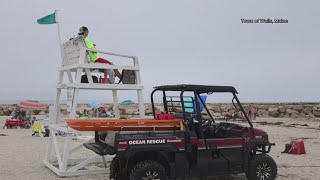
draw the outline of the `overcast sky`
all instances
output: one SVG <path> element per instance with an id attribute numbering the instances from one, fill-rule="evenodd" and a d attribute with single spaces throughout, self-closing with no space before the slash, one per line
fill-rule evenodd
<path id="1" fill-rule="evenodd" d="M 88 27 L 90 32 L 90 39 L 96 44 L 98 49 L 119 53 L 138 56 L 140 60 L 145 102 L 149 102 L 149 94 L 155 85 L 188 83 L 193 84 L 222 85 L 231 85 L 237 88 L 241 100 L 249 102 L 319 101 L 320 95 L 319 70 L 320 50 L 320 0 L 301 1 L 295 0 L 279 0 L 260 1 L 236 0 L 232 1 L 218 0 L 159 0 L 87 1 L 75 0 L 63 1 L 35 0 L 21 1 L 12 0 L 8 1 L 2 0 L 0 4 L 1 59 L 0 72 L 0 101 L 32 99 L 45 100 L 52 100 L 55 96 L 55 88 L 58 77 L 57 69 L 61 62 L 56 25 L 38 25 L 36 20 L 51 13 L 56 9 L 60 10 L 60 25 L 62 40 L 65 41 L 77 33 L 80 26 L 84 25 Z M 241 24 L 241 18 L 248 19 L 264 18 L 268 19 L 281 18 L 289 20 L 288 24 Z M 86 91 L 80 94 L 82 99 L 93 100 L 111 100 L 111 92 L 98 91 L 94 93 Z M 135 93 L 124 92 L 120 94 L 119 100 L 133 99 Z M 116 63 L 121 63 L 116 60 L 111 59 Z"/>

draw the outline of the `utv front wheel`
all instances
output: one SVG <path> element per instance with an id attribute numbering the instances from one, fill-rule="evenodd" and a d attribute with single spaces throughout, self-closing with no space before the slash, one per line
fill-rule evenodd
<path id="1" fill-rule="evenodd" d="M 126 173 L 122 172 L 120 172 L 120 169 L 121 163 L 120 159 L 116 156 L 117 157 L 114 157 L 110 165 L 110 179 L 117 180 L 128 180 L 128 177 Z"/>
<path id="2" fill-rule="evenodd" d="M 247 179 L 250 180 L 273 180 L 276 178 L 277 174 L 277 166 L 274 160 L 269 156 L 265 154 L 261 154 L 253 157 L 249 160 L 248 172 L 246 174 Z"/>
<path id="3" fill-rule="evenodd" d="M 166 175 L 165 168 L 160 164 L 156 162 L 152 161 L 144 161 L 137 163 L 132 170 L 130 176 L 130 180 L 166 180 L 168 179 Z"/>

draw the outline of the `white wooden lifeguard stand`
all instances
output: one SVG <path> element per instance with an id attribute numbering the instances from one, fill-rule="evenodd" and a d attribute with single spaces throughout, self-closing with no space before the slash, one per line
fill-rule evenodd
<path id="1" fill-rule="evenodd" d="M 133 65 L 124 66 L 110 65 L 99 63 L 90 63 L 88 60 L 87 52 L 90 51 L 85 45 L 83 36 L 79 36 L 76 38 L 68 41 L 62 44 L 61 47 L 62 65 L 59 69 L 59 78 L 58 82 L 55 102 L 53 110 L 50 114 L 49 120 L 50 122 L 49 126 L 50 132 L 45 159 L 43 161 L 44 165 L 60 176 L 77 176 L 81 175 L 107 173 L 107 169 L 103 168 L 91 170 L 85 169 L 86 165 L 102 160 L 101 156 L 96 155 L 83 159 L 76 160 L 76 164 L 69 164 L 69 156 L 73 153 L 84 147 L 82 144 L 71 149 L 72 143 L 72 135 L 81 133 L 68 127 L 64 120 L 60 118 L 60 99 L 62 90 L 67 90 L 72 93 L 71 98 L 72 98 L 69 104 L 70 118 L 75 118 L 78 101 L 79 90 L 83 89 L 88 90 L 111 90 L 113 95 L 113 108 L 116 118 L 120 117 L 118 105 L 118 98 L 117 91 L 122 90 L 136 90 L 137 92 L 140 118 L 145 118 L 142 92 L 143 88 L 141 84 L 139 63 L 137 57 L 112 53 L 98 50 L 94 52 L 111 56 L 133 59 Z M 136 84 L 108 84 L 94 83 L 91 74 L 91 69 L 106 69 L 111 70 L 115 69 L 126 70 L 134 70 L 136 77 Z M 59 131 L 66 133 L 66 137 L 64 137 L 64 145 L 61 153 L 58 143 L 57 135 Z M 86 73 L 89 83 L 81 83 L 81 77 L 83 72 Z M 68 81 L 64 82 L 64 74 L 66 73 Z M 53 149 L 55 153 L 51 154 Z"/>

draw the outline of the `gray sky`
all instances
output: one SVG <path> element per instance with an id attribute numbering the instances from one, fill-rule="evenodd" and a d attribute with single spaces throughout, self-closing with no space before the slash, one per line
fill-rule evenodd
<path id="1" fill-rule="evenodd" d="M 209 0 L 163 0 L 83 1 L 79 0 L 59 1 L 14 0 L 8 1 L 1 0 L 0 4 L 1 54 L 0 79 L 1 84 L 0 93 L 0 101 L 23 99 L 53 100 L 55 95 L 55 87 L 58 77 L 57 69 L 60 65 L 61 61 L 58 45 L 57 30 L 56 25 L 38 25 L 35 20 L 51 13 L 56 9 L 60 9 L 61 34 L 64 41 L 70 38 L 83 24 L 90 29 L 90 39 L 97 44 L 97 48 L 102 50 L 138 56 L 140 60 L 145 102 L 149 102 L 149 95 L 154 85 L 189 83 L 215 85 L 234 85 L 238 90 L 242 101 L 258 101 L 262 102 L 279 101 L 319 101 L 320 95 L 319 71 L 320 13 L 320 1 L 315 0 L 301 1 L 296 0 L 270 1 L 243 0 L 239 1 Z M 263 18 L 288 18 L 289 24 L 242 24 L 240 18 L 250 19 Z M 90 92 L 81 93 L 82 99 L 107 100 L 111 98 L 111 92 L 99 91 L 94 93 Z M 131 98 L 135 93 L 120 93 L 120 100 Z"/>

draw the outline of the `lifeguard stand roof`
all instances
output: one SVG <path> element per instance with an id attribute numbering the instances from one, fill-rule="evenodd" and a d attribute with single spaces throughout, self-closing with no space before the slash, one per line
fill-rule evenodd
<path id="1" fill-rule="evenodd" d="M 181 90 L 188 91 L 194 91 L 200 93 L 209 93 L 222 92 L 226 92 L 238 94 L 237 90 L 232 86 L 219 86 L 201 85 L 183 84 L 180 84 L 176 85 L 167 85 L 157 86 L 153 88 L 157 90 L 172 91 L 183 91 Z"/>

